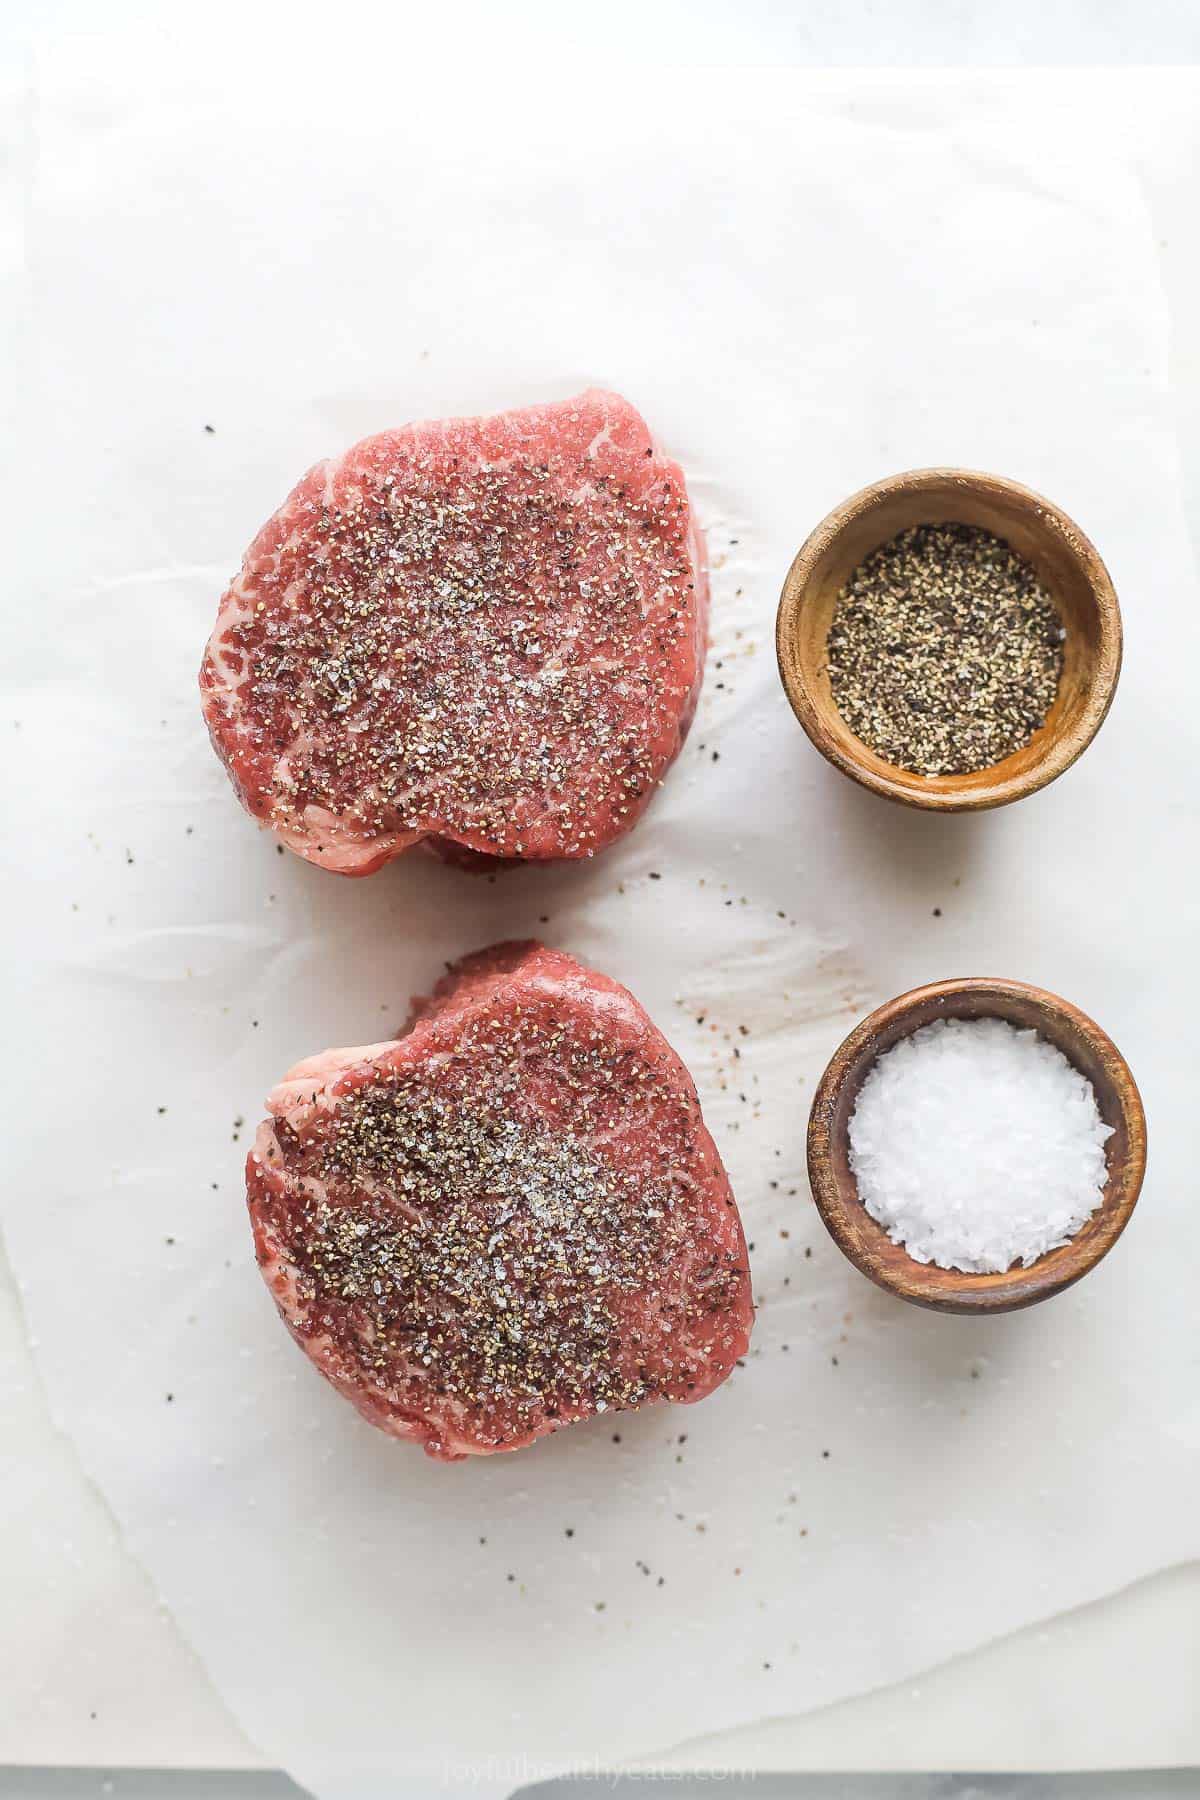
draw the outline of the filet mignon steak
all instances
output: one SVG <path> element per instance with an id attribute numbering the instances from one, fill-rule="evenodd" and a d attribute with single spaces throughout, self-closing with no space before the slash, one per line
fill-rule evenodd
<path id="1" fill-rule="evenodd" d="M 516 1449 L 575 1421 L 660 1400 L 699 1401 L 723 1381 L 747 1348 L 753 1313 L 746 1249 L 735 1201 L 686 1069 L 631 994 L 565 955 L 528 942 L 495 946 L 455 964 L 397 1041 L 326 1053 L 296 1066 L 273 1092 L 247 1164 L 248 1198 L 259 1264 L 286 1324 L 321 1372 L 373 1424 L 443 1460 Z"/>
<path id="2" fill-rule="evenodd" d="M 616 394 L 590 390 L 573 400 L 483 418 L 414 424 L 370 438 L 310 472 L 258 534 L 223 599 L 199 677 L 209 734 L 245 807 L 301 856 L 345 875 L 366 875 L 416 843 L 509 859 L 582 858 L 606 846 L 633 826 L 680 747 L 699 697 L 706 639 L 707 579 L 701 538 L 679 466 L 660 451 L 637 410 Z"/>

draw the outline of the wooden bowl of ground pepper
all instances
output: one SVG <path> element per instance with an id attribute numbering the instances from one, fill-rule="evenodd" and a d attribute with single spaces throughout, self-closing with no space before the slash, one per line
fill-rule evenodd
<path id="1" fill-rule="evenodd" d="M 792 708 L 813 743 L 832 764 L 877 794 L 912 806 L 941 811 L 977 810 L 1009 803 L 1048 785 L 1082 754 L 1108 713 L 1121 667 L 1122 633 L 1117 597 L 1100 555 L 1074 522 L 1046 498 L 1004 477 L 955 469 L 929 469 L 898 474 L 858 492 L 826 517 L 801 547 L 785 580 L 776 623 L 780 674 Z"/>

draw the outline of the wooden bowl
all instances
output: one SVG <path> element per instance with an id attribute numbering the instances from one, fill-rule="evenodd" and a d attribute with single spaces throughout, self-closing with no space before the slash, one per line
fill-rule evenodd
<path id="1" fill-rule="evenodd" d="M 1019 1309 L 1055 1295 L 1085 1275 L 1112 1247 L 1131 1215 L 1141 1187 L 1146 1159 L 1146 1126 L 1141 1098 L 1128 1066 L 1108 1036 L 1079 1009 L 1043 989 L 1015 981 L 977 978 L 945 981 L 917 988 L 885 1004 L 860 1023 L 835 1053 L 819 1083 L 809 1118 L 807 1150 L 810 1184 L 823 1221 L 841 1249 L 863 1274 L 891 1293 L 922 1306 L 957 1313 L 991 1313 Z M 1003 1273 L 972 1274 L 920 1263 L 893 1241 L 862 1205 L 849 1161 L 848 1126 L 863 1081 L 877 1058 L 901 1038 L 939 1018 L 972 1018 L 998 1017 L 1022 1028 L 1034 1028 L 1091 1081 L 1103 1121 L 1114 1129 L 1106 1145 L 1108 1174 L 1102 1203 L 1074 1237 L 1027 1268 L 1017 1266 Z"/>
<path id="2" fill-rule="evenodd" d="M 781 678 L 794 712 L 815 746 L 836 767 L 876 793 L 911 806 L 944 811 L 976 810 L 1010 803 L 1047 785 L 1079 758 L 1101 725 L 1111 704 L 1121 666 L 1122 636 L 1119 608 L 1112 583 L 1096 550 L 1072 520 L 1045 498 L 1014 482 L 992 475 L 954 469 L 930 469 L 899 474 L 860 491 L 828 515 L 803 544 L 785 580 L 777 617 L 777 652 Z M 967 774 L 925 777 L 884 761 L 848 729 L 834 703 L 826 663 L 826 642 L 837 596 L 865 556 L 913 524 L 960 523 L 985 529 L 1004 539 L 1031 564 L 1057 604 L 1067 632 L 1059 690 L 1045 722 L 1028 744 L 992 766 Z"/>

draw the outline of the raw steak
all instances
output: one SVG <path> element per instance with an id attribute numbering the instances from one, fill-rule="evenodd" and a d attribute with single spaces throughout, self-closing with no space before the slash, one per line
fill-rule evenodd
<path id="1" fill-rule="evenodd" d="M 484 418 L 417 424 L 372 437 L 310 472 L 258 535 L 223 600 L 200 674 L 209 733 L 244 805 L 300 855 L 345 875 L 366 875 L 419 841 L 506 859 L 590 857 L 634 825 L 681 745 L 699 697 L 706 639 L 707 579 L 701 540 L 679 466 L 660 451 L 636 410 L 616 394 L 592 390 L 573 400 Z"/>
<path id="2" fill-rule="evenodd" d="M 696 1401 L 722 1383 L 747 1347 L 753 1312 L 745 1243 L 734 1199 L 686 1069 L 628 991 L 563 954 L 529 942 L 495 946 L 455 964 L 397 1041 L 328 1053 L 297 1065 L 273 1092 L 247 1164 L 248 1198 L 260 1267 L 291 1333 L 325 1376 L 375 1425 L 445 1460 L 518 1448 L 577 1420 L 658 1400 Z"/>

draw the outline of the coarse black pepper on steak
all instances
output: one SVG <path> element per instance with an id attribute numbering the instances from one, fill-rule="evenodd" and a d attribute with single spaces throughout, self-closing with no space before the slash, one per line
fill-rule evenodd
<path id="1" fill-rule="evenodd" d="M 445 1460 L 520 1448 L 574 1421 L 663 1399 L 693 1403 L 722 1383 L 748 1347 L 753 1311 L 746 1247 L 735 1202 L 687 1070 L 632 996 L 617 983 L 536 942 L 497 945 L 455 964 L 397 1041 L 326 1053 L 296 1066 L 273 1092 L 247 1164 L 248 1198 L 259 1264 L 288 1328 L 324 1376 L 374 1425 Z"/>
<path id="2" fill-rule="evenodd" d="M 481 418 L 414 424 L 370 438 L 309 472 L 255 539 L 223 600 L 201 670 L 202 704 L 212 740 L 245 807 L 301 856 L 344 875 L 366 875 L 420 841 L 455 858 L 553 859 L 591 857 L 634 825 L 681 746 L 699 697 L 706 643 L 707 577 L 702 541 L 679 466 L 661 452 L 636 409 L 616 394 L 591 390 L 572 400 Z"/>

